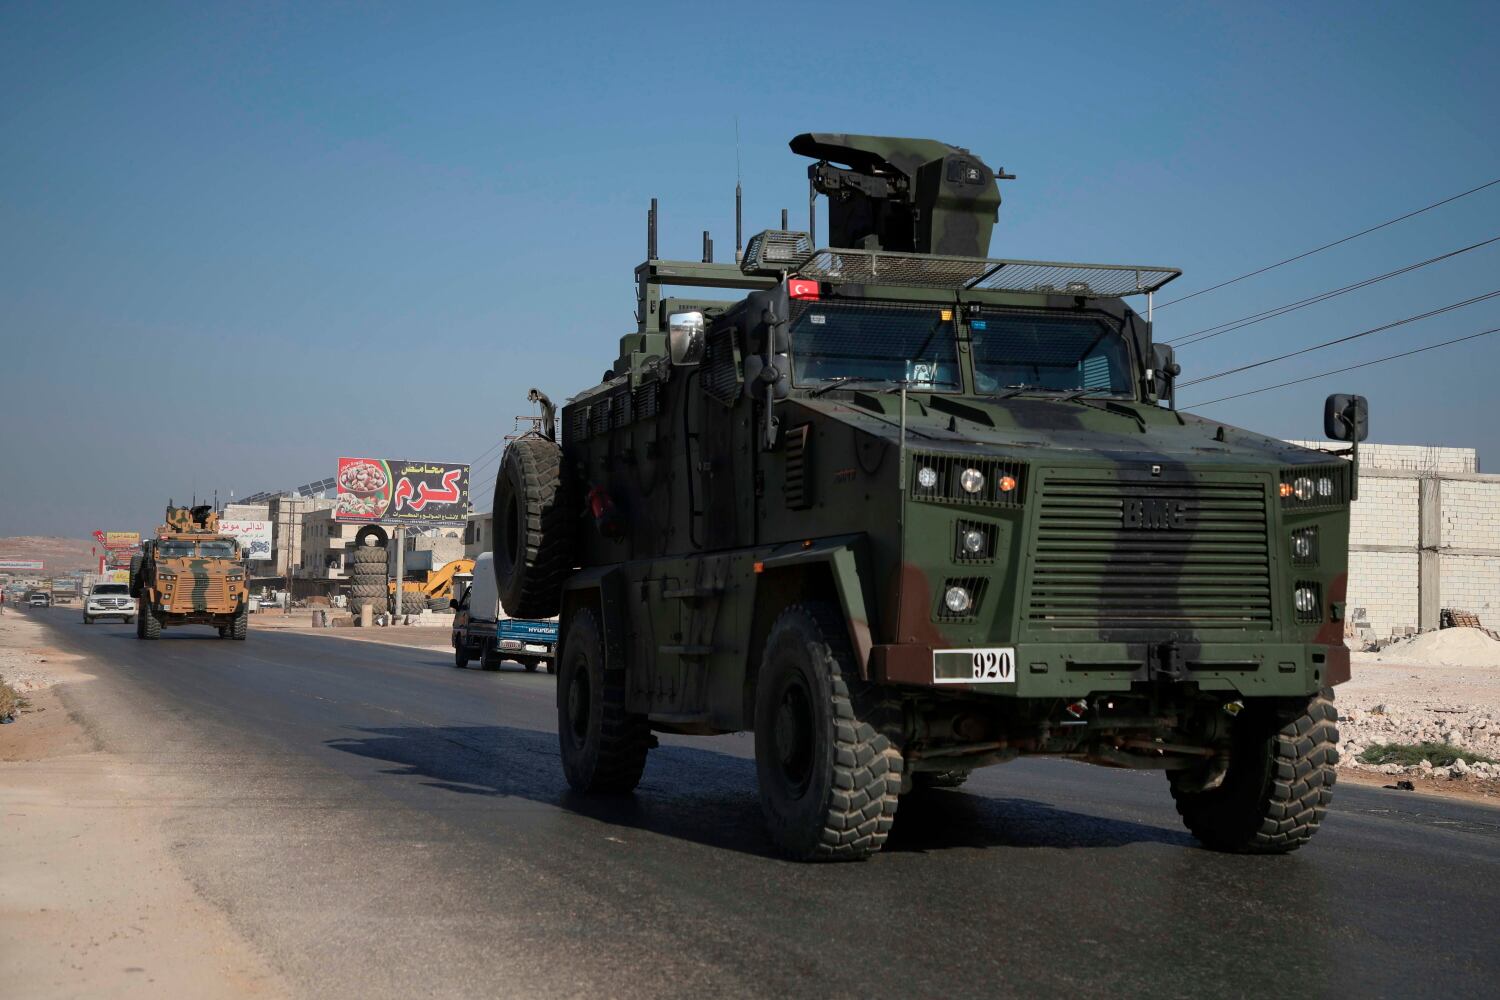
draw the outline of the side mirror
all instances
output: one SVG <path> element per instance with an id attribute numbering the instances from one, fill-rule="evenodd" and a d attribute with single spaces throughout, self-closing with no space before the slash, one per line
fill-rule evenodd
<path id="1" fill-rule="evenodd" d="M 1348 442 L 1362 442 L 1368 438 L 1368 405 L 1365 397 L 1345 394 L 1332 394 L 1325 400 L 1324 417 L 1325 436 L 1330 440 Z"/>
<path id="2" fill-rule="evenodd" d="M 696 366 L 702 361 L 705 350 L 705 322 L 704 313 L 697 311 L 672 314 L 668 320 L 668 344 L 671 363 L 675 366 Z"/>

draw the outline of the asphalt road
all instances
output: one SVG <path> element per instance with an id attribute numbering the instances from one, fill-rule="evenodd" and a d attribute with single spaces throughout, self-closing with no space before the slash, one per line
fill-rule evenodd
<path id="1" fill-rule="evenodd" d="M 1237 858 L 1204 851 L 1180 827 L 1162 777 L 1054 761 L 1020 762 L 979 772 L 964 789 L 903 805 L 886 851 L 863 864 L 798 865 L 773 857 L 761 828 L 749 735 L 707 739 L 664 737 L 634 797 L 596 800 L 571 793 L 562 777 L 555 736 L 554 679 L 544 673 L 456 671 L 447 652 L 253 630 L 245 643 L 221 641 L 208 628 L 169 629 L 158 643 L 137 642 L 130 625 L 82 625 L 76 608 L 29 613 L 55 626 L 58 646 L 91 658 L 98 681 L 69 688 L 68 703 L 105 747 L 127 756 L 174 806 L 173 849 L 194 882 L 300 991 L 327 996 L 742 996 L 1273 995 L 1483 995 L 1500 979 L 1500 810 L 1379 789 L 1340 786 L 1330 818 L 1309 848 L 1283 858 Z"/>

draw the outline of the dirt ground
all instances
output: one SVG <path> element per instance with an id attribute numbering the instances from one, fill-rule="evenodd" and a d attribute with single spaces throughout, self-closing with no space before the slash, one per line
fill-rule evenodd
<path id="1" fill-rule="evenodd" d="M 12 611 L 0 616 L 0 673 L 29 703 L 14 723 L 0 727 L 0 924 L 0 993 L 11 1000 L 35 997 L 280 997 L 287 992 L 276 975 L 231 928 L 222 913 L 204 901 L 172 860 L 164 829 L 173 807 L 152 789 L 149 775 L 133 773 L 131 764 L 99 748 L 83 722 L 69 714 L 65 700 L 67 688 L 94 680 L 70 657 L 45 645 L 45 629 Z"/>
<path id="2" fill-rule="evenodd" d="M 1375 766 L 1360 763 L 1356 758 L 1362 750 L 1375 743 L 1444 743 L 1500 760 L 1500 655 L 1487 665 L 1477 658 L 1468 665 L 1399 662 L 1400 650 L 1352 654 L 1352 679 L 1336 689 L 1342 756 L 1340 767 L 1342 779 L 1387 785 L 1403 780 L 1412 782 L 1416 790 L 1500 800 L 1500 767 L 1478 767 L 1457 775 L 1447 768 L 1405 768 L 1394 765 Z"/>

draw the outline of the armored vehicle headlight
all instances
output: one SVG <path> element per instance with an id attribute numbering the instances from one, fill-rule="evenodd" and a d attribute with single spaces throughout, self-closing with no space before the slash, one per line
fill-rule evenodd
<path id="1" fill-rule="evenodd" d="M 1306 587 L 1298 587 L 1294 595 L 1294 602 L 1297 611 L 1307 613 L 1316 610 L 1317 598 L 1313 589 Z"/>
<path id="2" fill-rule="evenodd" d="M 971 554 L 977 555 L 981 553 L 984 547 L 985 541 L 983 533 L 975 529 L 969 529 L 962 535 L 962 544 L 965 551 Z"/>
<path id="3" fill-rule="evenodd" d="M 918 484 L 924 489 L 932 489 L 936 487 L 938 480 L 938 475 L 935 469 L 925 466 L 919 469 L 917 476 Z"/>
<path id="4" fill-rule="evenodd" d="M 1310 559 L 1314 553 L 1317 528 L 1313 527 L 1296 531 L 1292 535 L 1292 544 L 1294 557 L 1298 559 Z"/>
<path id="5" fill-rule="evenodd" d="M 960 476 L 960 484 L 964 491 L 971 494 L 977 494 L 982 490 L 984 483 L 984 476 L 978 469 L 970 467 L 963 470 Z"/>
<path id="6" fill-rule="evenodd" d="M 1316 486 L 1318 495 L 1325 498 L 1333 496 L 1334 486 L 1332 478 L 1325 476 L 1318 478 Z"/>
<path id="7" fill-rule="evenodd" d="M 1293 489 L 1296 497 L 1300 501 L 1306 502 L 1312 498 L 1314 490 L 1314 484 L 1312 479 L 1307 477 L 1298 477 L 1293 484 Z"/>
<path id="8" fill-rule="evenodd" d="M 960 586 L 952 586 L 947 589 L 944 599 L 946 607 L 955 614 L 961 614 L 967 612 L 972 604 L 972 598 L 968 591 Z"/>

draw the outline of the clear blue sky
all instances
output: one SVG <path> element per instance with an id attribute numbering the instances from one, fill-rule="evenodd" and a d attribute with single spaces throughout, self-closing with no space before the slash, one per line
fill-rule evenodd
<path id="1" fill-rule="evenodd" d="M 806 163 L 785 148 L 793 133 L 820 130 L 923 136 L 963 145 L 1011 172 L 992 255 L 1178 265 L 1188 273 L 1169 292 L 1183 294 L 1500 176 L 1500 6 L 1492 3 L 951 4 L 161 4 L 5 3 L 0 22 L 0 535 L 150 528 L 167 498 L 290 487 L 330 474 L 340 453 L 471 461 L 509 431 L 532 384 L 560 399 L 594 382 L 632 323 L 631 269 L 642 258 L 647 199 L 662 198 L 663 255 L 693 257 L 706 227 L 724 258 L 733 248 L 734 118 L 739 117 L 748 232 L 774 224 L 781 206 L 803 215 Z M 1377 440 L 1478 446 L 1486 466 L 1500 470 L 1500 335 L 1462 348 L 1208 408 L 1212 416 L 1280 436 L 1317 435 L 1322 395 L 1342 388 L 1369 395 Z M 1500 186 L 1258 279 L 1159 312 L 1158 335 L 1169 338 L 1500 234 Z M 1182 352 L 1188 378 L 1500 288 L 1500 245 Z M 1500 299 L 1307 357 L 1305 373 L 1500 326 Z M 1227 392 L 1296 376 L 1293 363 L 1218 382 Z"/>

